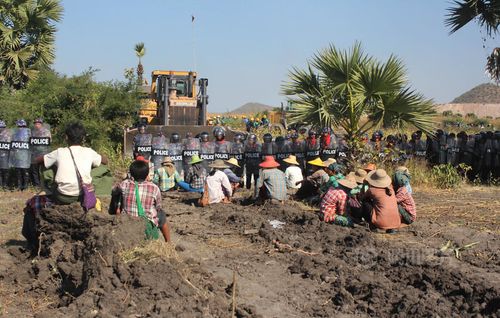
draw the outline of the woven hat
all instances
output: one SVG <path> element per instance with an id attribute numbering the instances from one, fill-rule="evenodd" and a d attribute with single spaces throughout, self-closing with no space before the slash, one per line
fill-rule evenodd
<path id="1" fill-rule="evenodd" d="M 275 168 L 280 166 L 281 165 L 277 162 L 275 160 L 273 156 L 265 156 L 263 162 L 259 164 L 260 167 L 265 168 Z"/>
<path id="2" fill-rule="evenodd" d="M 325 166 L 322 160 L 319 157 L 313 160 L 309 161 L 308 160 L 308 164 L 315 166 L 324 167 L 325 167 Z"/>
<path id="3" fill-rule="evenodd" d="M 389 177 L 384 169 L 378 169 L 368 173 L 366 180 L 371 186 L 381 188 L 385 188 L 391 185 L 391 180 L 390 175 Z"/>
<path id="4" fill-rule="evenodd" d="M 350 173 L 344 178 L 337 180 L 338 183 L 343 186 L 349 189 L 352 189 L 357 186 L 357 184 L 354 175 Z"/>
<path id="5" fill-rule="evenodd" d="M 166 165 L 171 164 L 169 165 L 173 164 L 173 160 L 172 162 L 171 158 L 167 157 L 166 156 L 162 162 L 162 165 Z"/>
<path id="6" fill-rule="evenodd" d="M 369 172 L 373 171 L 377 169 L 376 165 L 372 163 L 368 163 L 363 169 L 367 172 Z"/>
<path id="7" fill-rule="evenodd" d="M 199 163 L 203 161 L 204 160 L 200 158 L 199 155 L 193 155 L 191 161 L 188 163 L 192 165 L 193 164 Z"/>
<path id="8" fill-rule="evenodd" d="M 228 160 L 226 160 L 226 164 L 227 163 L 233 166 L 240 167 L 239 163 L 238 165 L 238 160 L 235 158 L 231 158 Z"/>
<path id="9" fill-rule="evenodd" d="M 208 165 L 210 168 L 223 169 L 229 168 L 229 167 L 224 161 L 220 159 L 216 159 L 214 162 Z"/>
<path id="10" fill-rule="evenodd" d="M 325 167 L 329 167 L 332 163 L 333 164 L 338 162 L 336 160 L 332 158 L 329 158 L 323 162 Z"/>
<path id="11" fill-rule="evenodd" d="M 299 165 L 299 164 L 297 160 L 295 155 L 288 155 L 290 156 L 283 160 L 283 161 L 289 164 L 298 165 Z"/>
<path id="12" fill-rule="evenodd" d="M 365 169 L 357 169 L 353 174 L 354 177 L 356 182 L 361 184 L 362 183 L 364 182 L 368 174 Z"/>

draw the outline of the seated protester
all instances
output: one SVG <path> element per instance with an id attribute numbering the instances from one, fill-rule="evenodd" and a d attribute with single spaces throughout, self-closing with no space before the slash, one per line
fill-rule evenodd
<path id="1" fill-rule="evenodd" d="M 39 240 L 36 236 L 35 221 L 35 215 L 40 212 L 43 208 L 55 204 L 65 205 L 80 201 L 82 191 L 77 172 L 77 168 L 83 183 L 88 184 L 92 183 L 91 171 L 92 167 L 96 167 L 102 164 L 107 164 L 107 158 L 96 153 L 93 149 L 81 146 L 84 140 L 86 134 L 85 129 L 80 123 L 72 123 L 67 126 L 65 132 L 68 147 L 62 147 L 42 156 L 37 157 L 35 160 L 37 164 L 44 164 L 45 168 L 50 168 L 57 169 L 55 174 L 54 187 L 49 195 L 41 195 L 35 196 L 27 201 L 26 205 L 22 231 L 23 236 L 28 240 L 28 244 L 31 248 Z"/>
<path id="2" fill-rule="evenodd" d="M 364 193 L 368 190 L 368 186 L 365 182 L 368 173 L 363 169 L 358 169 L 354 172 L 352 172 L 348 175 L 352 174 L 357 184 L 356 187 L 353 188 L 350 193 L 352 195 L 356 195 Z"/>
<path id="3" fill-rule="evenodd" d="M 212 169 L 209 174 L 206 178 L 206 182 L 208 194 L 208 204 L 213 204 L 222 202 L 225 203 L 230 203 L 230 199 L 232 195 L 232 187 L 228 177 L 222 170 L 230 168 L 225 164 L 223 160 L 217 159 L 212 163 L 208 165 Z"/>
<path id="4" fill-rule="evenodd" d="M 338 180 L 343 179 L 344 177 L 343 173 L 344 167 L 343 165 L 336 163 L 332 163 L 334 164 L 330 164 L 328 167 L 324 167 L 326 172 L 329 177 L 328 181 L 322 186 L 320 190 L 323 193 L 327 192 L 330 187 L 334 187 L 334 188 L 338 187 Z"/>
<path id="5" fill-rule="evenodd" d="M 303 199 L 314 196 L 319 194 L 319 190 L 322 186 L 328 182 L 329 176 L 325 170 L 324 163 L 319 157 L 315 159 L 308 162 L 312 170 L 312 174 L 305 179 L 301 181 L 297 182 L 297 184 L 302 184 L 301 188 L 297 191 L 296 195 L 295 195 L 297 199 Z"/>
<path id="6" fill-rule="evenodd" d="M 235 170 L 239 168 L 241 168 L 238 163 L 237 159 L 233 158 L 228 159 L 230 160 L 225 161 L 229 166 L 223 171 L 226 175 L 228 178 L 230 183 L 231 183 L 233 193 L 236 189 L 237 189 L 243 186 L 243 178 L 239 177 L 235 174 Z"/>
<path id="7" fill-rule="evenodd" d="M 320 206 L 320 210 L 323 216 L 323 220 L 326 222 L 330 222 L 342 226 L 352 226 L 353 224 L 351 218 L 347 215 L 348 205 L 348 194 L 356 185 L 355 178 L 351 175 L 338 181 L 338 187 L 331 187 L 323 197 Z"/>
<path id="8" fill-rule="evenodd" d="M 401 225 L 401 218 L 399 213 L 395 194 L 391 184 L 391 179 L 383 169 L 377 169 L 367 174 L 366 181 L 369 184 L 369 188 L 363 197 L 363 216 L 368 223 L 373 226 L 380 229 L 387 230 L 388 233 L 394 233 Z"/>
<path id="9" fill-rule="evenodd" d="M 328 158 L 327 160 L 323 161 L 325 167 L 329 167 L 332 163 L 333 164 L 338 162 L 336 160 L 332 158 Z"/>
<path id="10" fill-rule="evenodd" d="M 163 161 L 161 167 L 156 170 L 153 178 L 153 182 L 159 187 L 161 192 L 166 192 L 175 189 L 176 184 L 182 181 L 182 179 L 176 169 L 175 166 L 170 158 L 166 157 Z"/>
<path id="11" fill-rule="evenodd" d="M 198 155 L 194 155 L 189 163 L 190 166 L 186 175 L 183 181 L 178 182 L 179 187 L 180 187 L 186 191 L 191 192 L 203 193 L 204 189 L 204 185 L 207 173 L 205 169 L 202 164 L 203 160 Z"/>
<path id="12" fill-rule="evenodd" d="M 411 179 L 411 176 L 408 168 L 403 166 L 398 166 L 395 170 L 395 172 L 399 172 L 403 174 L 406 178 L 403 180 L 405 180 L 405 184 L 404 185 L 406 188 L 409 194 L 412 194 L 412 188 L 410 183 Z"/>
<path id="13" fill-rule="evenodd" d="M 396 192 L 396 196 L 398 207 L 402 222 L 406 224 L 412 224 L 416 219 L 416 205 L 413 198 L 411 193 L 407 189 L 406 185 L 409 184 L 409 179 L 406 173 L 402 170 L 397 170 L 394 174 L 393 178 L 393 182 L 394 188 Z"/>
<path id="14" fill-rule="evenodd" d="M 161 193 L 158 186 L 147 180 L 149 172 L 149 165 L 145 161 L 135 160 L 130 166 L 129 171 L 131 178 L 125 180 L 120 183 L 119 187 L 114 189 L 112 195 L 112 201 L 109 205 L 117 208 L 115 214 L 128 214 L 135 217 L 142 217 L 146 218 L 154 224 L 161 232 L 166 242 L 170 242 L 170 233 L 166 218 L 166 214 L 161 208 Z"/>
<path id="15" fill-rule="evenodd" d="M 255 191 L 255 195 L 259 203 L 269 200 L 275 200 L 279 201 L 283 203 L 286 198 L 286 185 L 285 174 L 280 170 L 276 168 L 280 166 L 278 162 L 276 162 L 273 156 L 265 156 L 263 162 L 258 165 L 262 168 L 259 172 L 259 175 L 256 186 Z"/>
<path id="16" fill-rule="evenodd" d="M 300 183 L 303 179 L 303 176 L 302 171 L 299 166 L 300 166 L 296 158 L 296 156 L 292 155 L 289 156 L 289 157 L 283 160 L 283 161 L 289 165 L 286 169 L 285 172 L 286 184 L 288 189 L 298 189 L 300 188 L 302 184 Z"/>
<path id="17" fill-rule="evenodd" d="M 363 169 L 368 173 L 377 169 L 376 165 L 373 163 L 368 163 Z"/>
<path id="18" fill-rule="evenodd" d="M 348 204 L 350 213 L 352 218 L 356 221 L 360 221 L 362 217 L 362 197 L 368 189 L 368 185 L 364 182 L 367 175 L 367 172 L 363 169 L 357 169 L 356 172 L 352 172 L 347 175 L 347 178 L 354 178 L 356 185 L 354 188 L 352 188 L 349 194 Z"/>

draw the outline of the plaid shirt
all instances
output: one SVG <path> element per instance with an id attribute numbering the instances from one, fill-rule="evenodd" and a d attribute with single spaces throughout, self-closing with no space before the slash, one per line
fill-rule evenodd
<path id="1" fill-rule="evenodd" d="M 413 221 L 417 220 L 416 219 L 416 206 L 413 198 L 411 194 L 410 194 L 405 186 L 404 186 L 402 187 L 401 187 L 397 190 L 396 195 L 397 203 L 402 207 L 410 214 Z"/>
<path id="2" fill-rule="evenodd" d="M 164 192 L 169 190 L 175 186 L 176 182 L 178 182 L 182 181 L 182 180 L 178 172 L 176 170 L 172 176 L 168 176 L 166 169 L 163 167 L 156 170 L 154 175 L 153 182 L 154 183 L 159 186 L 160 190 L 160 191 Z"/>
<path id="3" fill-rule="evenodd" d="M 331 222 L 335 220 L 336 215 L 342 215 L 345 213 L 347 200 L 347 196 L 346 192 L 340 189 L 330 188 L 326 193 L 321 201 L 320 210 L 324 217 L 324 222 Z"/>
<path id="4" fill-rule="evenodd" d="M 256 188 L 255 190 L 257 195 L 260 188 L 265 185 L 272 199 L 275 199 L 281 201 L 285 200 L 286 198 L 287 191 L 285 174 L 280 170 L 276 168 L 270 169 L 261 169 L 259 175 L 257 182 Z"/>
<path id="5" fill-rule="evenodd" d="M 138 182 L 138 189 L 140 198 L 146 217 L 158 226 L 158 220 L 157 211 L 161 209 L 161 193 L 158 186 L 148 181 Z M 127 179 L 120 184 L 120 188 L 122 192 L 122 200 L 121 213 L 125 213 L 133 216 L 138 217 L 138 210 L 135 193 L 135 184 L 133 180 Z"/>
<path id="6" fill-rule="evenodd" d="M 189 183 L 192 188 L 196 189 L 200 189 L 204 187 L 204 183 L 206 179 L 207 175 L 207 173 L 204 167 L 200 165 L 197 167 L 193 165 L 191 165 L 188 170 L 187 174 L 185 178 L 185 181 Z"/>

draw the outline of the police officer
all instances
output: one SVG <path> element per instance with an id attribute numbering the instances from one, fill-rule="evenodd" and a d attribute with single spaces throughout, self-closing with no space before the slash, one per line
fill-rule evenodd
<path id="1" fill-rule="evenodd" d="M 276 160 L 280 165 L 278 168 L 284 172 L 287 168 L 287 164 L 285 164 L 284 159 L 288 158 L 290 154 L 290 150 L 288 142 L 286 142 L 285 138 L 282 136 L 277 136 L 275 139 L 275 154 Z"/>
<path id="2" fill-rule="evenodd" d="M 6 190 L 8 186 L 9 159 L 9 155 L 11 144 L 11 140 L 12 134 L 11 130 L 6 127 L 6 123 L 2 120 L 0 120 L 0 189 Z"/>
<path id="3" fill-rule="evenodd" d="M 459 148 L 457 139 L 455 134 L 454 133 L 450 133 L 447 138 L 446 144 L 447 150 L 447 163 L 453 165 L 451 166 L 455 166 L 458 165 L 459 159 Z"/>
<path id="4" fill-rule="evenodd" d="M 183 150 L 182 154 L 183 162 L 183 167 L 184 175 L 186 175 L 190 165 L 189 164 L 193 156 L 198 155 L 199 155 L 200 149 L 200 140 L 197 138 L 193 137 L 193 135 L 191 132 L 187 132 L 184 140 L 183 141 Z"/>
<path id="5" fill-rule="evenodd" d="M 243 135 L 240 133 L 236 133 L 234 136 L 230 156 L 238 161 L 238 165 L 241 167 L 236 167 L 235 172 L 236 175 L 241 178 L 243 176 L 244 170 L 244 162 L 245 164 L 244 155 L 245 147 L 244 142 L 243 144 L 244 139 Z"/>
<path id="6" fill-rule="evenodd" d="M 262 149 L 261 145 L 257 141 L 257 136 L 254 134 L 250 134 L 245 144 L 244 152 L 245 162 L 246 186 L 247 190 L 251 188 L 252 175 L 254 179 L 254 185 L 256 184 L 259 174 L 259 165 L 261 162 L 261 153 Z"/>
<path id="7" fill-rule="evenodd" d="M 204 161 L 200 164 L 202 164 L 208 172 L 208 165 L 212 163 L 214 161 L 215 153 L 215 148 L 214 143 L 209 140 L 209 136 L 208 132 L 202 132 L 200 135 L 200 158 Z"/>
<path id="8" fill-rule="evenodd" d="M 269 133 L 265 133 L 263 136 L 262 151 L 261 149 L 262 158 L 265 156 L 274 156 L 276 153 L 276 147 L 272 139 L 273 139 L 271 134 Z"/>
<path id="9" fill-rule="evenodd" d="M 295 155 L 300 167 L 303 172 L 304 170 L 305 148 L 304 141 L 299 140 L 299 134 L 295 132 L 291 134 L 290 138 L 291 138 L 289 145 L 290 152 Z"/>
<path id="10" fill-rule="evenodd" d="M 181 142 L 179 133 L 175 132 L 173 132 L 170 137 L 170 142 L 168 146 L 168 151 L 169 157 L 172 161 L 176 169 L 179 173 L 182 173 L 183 166 L 183 157 L 182 159 L 183 146 Z"/>
<path id="11" fill-rule="evenodd" d="M 231 142 L 225 140 L 225 132 L 223 128 L 221 127 L 216 127 L 213 132 L 215 140 L 214 143 L 214 159 L 228 160 L 230 156 L 231 150 L 231 146 L 232 148 Z"/>
<path id="12" fill-rule="evenodd" d="M 321 151 L 320 156 L 323 161 L 330 159 L 335 159 L 338 146 L 336 137 L 329 127 L 325 127 L 322 129 L 322 133 L 320 139 L 320 149 Z"/>
<path id="13" fill-rule="evenodd" d="M 140 123 L 138 127 L 138 134 L 134 136 L 133 142 L 133 146 L 134 158 L 138 156 L 143 156 L 146 160 L 150 159 L 152 147 L 152 134 L 146 133 L 146 126 L 144 123 Z"/>
<path id="14" fill-rule="evenodd" d="M 30 175 L 32 184 L 37 187 L 41 185 L 40 184 L 39 165 L 37 164 L 35 159 L 40 156 L 44 155 L 50 152 L 51 137 L 50 128 L 46 125 L 45 126 L 42 118 L 36 118 L 33 123 L 34 125 L 31 131 L 30 147 L 31 149 L 31 158 Z"/>
<path id="15" fill-rule="evenodd" d="M 306 163 L 319 157 L 320 155 L 320 144 L 319 140 L 317 140 L 316 136 L 316 132 L 312 129 L 310 129 L 308 133 L 308 137 L 306 138 L 305 145 L 305 150 L 306 172 L 306 176 L 311 175 L 314 171 L 312 166 Z"/>
<path id="16" fill-rule="evenodd" d="M 151 160 L 154 165 L 154 169 L 156 170 L 160 168 L 165 157 L 169 155 L 168 150 L 168 142 L 167 138 L 163 132 L 158 132 L 152 139 Z"/>
<path id="17" fill-rule="evenodd" d="M 494 156 L 493 175 L 494 179 L 499 179 L 500 177 L 500 131 L 495 131 L 494 136 L 494 150 L 495 148 Z"/>
<path id="18" fill-rule="evenodd" d="M 339 137 L 338 141 L 337 162 L 344 165 L 348 162 L 350 154 L 350 150 L 345 136 L 344 136 L 340 138 Z"/>
<path id="19" fill-rule="evenodd" d="M 22 191 L 28 187 L 30 178 L 29 171 L 31 163 L 30 143 L 31 131 L 27 126 L 26 120 L 22 119 L 16 121 L 16 127 L 12 136 L 11 148 L 9 156 L 9 160 L 11 165 L 15 170 L 17 184 L 17 188 Z"/>

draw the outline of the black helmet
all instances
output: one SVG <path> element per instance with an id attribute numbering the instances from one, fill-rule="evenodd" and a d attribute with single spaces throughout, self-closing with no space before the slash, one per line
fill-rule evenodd
<path id="1" fill-rule="evenodd" d="M 269 133 L 267 133 L 263 135 L 263 140 L 265 143 L 269 143 L 272 142 L 272 135 Z"/>
<path id="2" fill-rule="evenodd" d="M 315 136 L 316 134 L 316 132 L 312 129 L 310 129 L 308 133 L 308 136 L 311 137 Z"/>
<path id="3" fill-rule="evenodd" d="M 257 141 L 257 136 L 254 134 L 250 134 L 248 138 L 248 141 L 255 142 Z"/>
<path id="4" fill-rule="evenodd" d="M 331 132 L 331 128 L 329 127 L 323 127 L 322 130 L 322 134 L 330 134 Z"/>
<path id="5" fill-rule="evenodd" d="M 299 137 L 297 133 L 292 133 L 290 136 L 291 139 L 298 139 L 298 137 Z"/>
<path id="6" fill-rule="evenodd" d="M 234 142 L 237 142 L 238 143 L 243 141 L 244 139 L 243 135 L 240 133 L 236 133 L 234 136 Z"/>
<path id="7" fill-rule="evenodd" d="M 213 136 L 216 137 L 221 136 L 225 136 L 225 132 L 223 128 L 220 127 L 216 127 L 213 131 Z"/>
<path id="8" fill-rule="evenodd" d="M 186 134 L 186 138 L 192 138 L 193 136 L 192 132 L 187 132 Z"/>
<path id="9" fill-rule="evenodd" d="M 171 134 L 170 141 L 172 143 L 178 143 L 180 141 L 180 137 L 179 133 L 175 132 Z"/>
<path id="10" fill-rule="evenodd" d="M 204 142 L 208 142 L 209 140 L 209 136 L 208 132 L 202 132 L 200 135 L 200 141 Z"/>
<path id="11" fill-rule="evenodd" d="M 282 136 L 277 136 L 275 139 L 275 141 L 276 143 L 281 145 L 284 144 L 285 140 L 286 139 Z"/>

